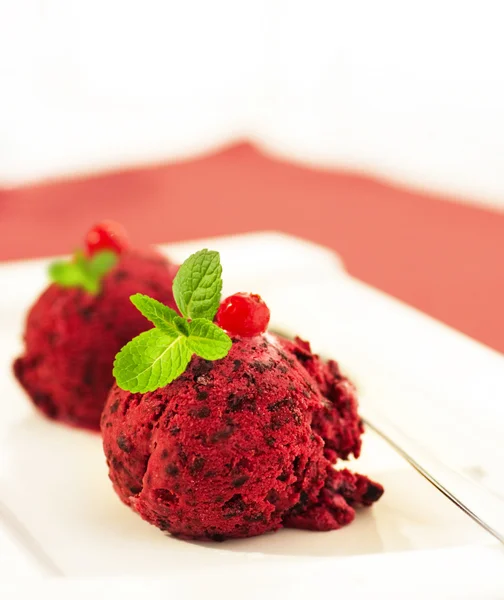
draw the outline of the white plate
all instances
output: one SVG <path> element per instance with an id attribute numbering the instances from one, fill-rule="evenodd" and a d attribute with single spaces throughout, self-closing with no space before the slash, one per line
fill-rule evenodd
<path id="1" fill-rule="evenodd" d="M 399 578 L 420 568 L 436 569 L 441 559 L 447 567 L 439 574 L 451 590 L 468 591 L 472 582 L 482 594 L 482 574 L 487 586 L 497 584 L 499 568 L 504 569 L 503 554 L 490 537 L 439 493 L 379 439 L 370 433 L 365 436 L 362 457 L 352 467 L 383 483 L 387 492 L 374 508 L 360 511 L 354 523 L 338 532 L 320 533 L 288 530 L 251 539 L 218 544 L 181 542 L 166 536 L 137 517 L 117 499 L 108 480 L 99 436 L 66 428 L 43 419 L 33 409 L 10 373 L 10 362 L 21 349 L 20 336 L 25 311 L 45 284 L 46 261 L 29 261 L 0 266 L 0 478 L 0 580 L 15 573 L 35 577 L 59 573 L 73 578 L 114 576 L 170 578 L 172 590 L 196 592 L 203 584 L 207 597 L 223 597 L 222 576 L 230 580 L 225 588 L 236 592 L 239 581 L 253 573 L 258 585 L 284 573 L 299 591 L 309 582 L 332 586 L 336 576 L 339 591 L 347 589 L 392 590 Z M 502 357 L 350 278 L 332 253 L 300 240 L 277 234 L 256 234 L 167 246 L 168 255 L 180 260 L 193 250 L 205 246 L 221 250 L 224 273 L 224 293 L 247 289 L 261 293 L 272 309 L 273 324 L 294 329 L 311 339 L 315 349 L 333 354 L 354 375 L 364 395 L 363 402 L 375 402 L 399 413 L 398 422 L 408 425 L 408 414 L 413 415 L 421 430 L 430 420 L 420 418 L 436 400 L 439 386 L 446 381 L 442 371 L 437 371 L 431 355 L 452 345 L 458 360 L 478 360 L 478 366 L 494 386 L 501 385 Z M 422 379 L 421 394 L 428 397 L 422 410 L 403 394 L 405 384 L 417 390 L 419 368 L 431 375 Z M 476 580 L 469 569 L 459 570 L 464 561 L 478 561 L 479 576 Z M 421 366 L 408 364 L 428 348 L 432 350 Z M 371 581 L 361 576 L 369 572 Z"/>

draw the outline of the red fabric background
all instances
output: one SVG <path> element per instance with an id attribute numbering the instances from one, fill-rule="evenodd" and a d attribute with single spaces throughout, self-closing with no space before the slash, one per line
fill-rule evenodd
<path id="1" fill-rule="evenodd" d="M 86 229 L 97 220 L 111 218 L 123 222 L 137 243 L 165 242 L 258 230 L 279 230 L 309 239 L 332 248 L 341 254 L 350 273 L 489 345 L 504 352 L 504 214 L 459 204 L 386 184 L 371 178 L 347 173 L 312 170 L 265 157 L 250 145 L 241 144 L 208 157 L 188 162 L 27 187 L 21 189 L 0 191 L 0 259 L 13 259 L 65 253 L 79 245 Z"/>

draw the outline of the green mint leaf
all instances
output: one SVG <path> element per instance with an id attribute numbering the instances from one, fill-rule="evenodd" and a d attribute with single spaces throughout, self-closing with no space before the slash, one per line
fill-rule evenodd
<path id="1" fill-rule="evenodd" d="M 77 266 L 81 271 L 86 272 L 87 268 L 86 264 L 88 259 L 87 258 L 82 250 L 79 249 L 75 251 L 73 259 L 73 263 L 77 265 Z"/>
<path id="2" fill-rule="evenodd" d="M 52 263 L 49 267 L 49 275 L 51 280 L 63 287 L 78 287 L 82 280 L 82 275 L 81 271 L 77 265 L 72 263 L 61 261 Z"/>
<path id="3" fill-rule="evenodd" d="M 177 337 L 169 335 L 159 329 L 154 328 L 139 335 L 122 348 L 115 359 L 113 373 L 119 387 L 130 392 L 144 392 L 153 391 L 170 383 L 184 372 L 191 358 L 192 353 L 187 344 L 187 338 L 181 335 Z"/>
<path id="4" fill-rule="evenodd" d="M 81 274 L 81 278 L 80 287 L 81 287 L 92 295 L 98 294 L 100 290 L 100 281 L 98 278 L 94 277 L 90 270 L 88 259 L 81 250 L 77 250 L 74 255 L 74 261 Z"/>
<path id="5" fill-rule="evenodd" d="M 51 280 L 62 287 L 71 288 L 81 288 L 93 295 L 99 294 L 101 287 L 101 281 L 104 275 L 114 267 L 117 262 L 118 258 L 113 252 L 107 251 L 98 252 L 92 258 L 88 259 L 81 251 L 77 251 L 74 256 L 73 260 L 67 262 L 63 261 L 59 261 L 50 265 L 49 270 L 49 275 Z"/>
<path id="6" fill-rule="evenodd" d="M 175 325 L 174 321 L 179 318 L 175 311 L 149 296 L 138 293 L 131 296 L 130 299 L 133 304 L 141 313 L 145 317 L 155 325 L 160 330 L 177 337 L 180 333 L 179 329 Z"/>
<path id="7" fill-rule="evenodd" d="M 219 306 L 222 287 L 222 270 L 219 253 L 205 249 L 190 256 L 180 267 L 173 283 L 173 292 L 178 308 L 184 317 L 193 319 L 202 318 L 213 320 Z"/>
<path id="8" fill-rule="evenodd" d="M 227 355 L 232 345 L 232 342 L 229 336 L 215 324 L 208 320 L 203 318 L 198 318 L 188 323 L 189 327 L 189 335 L 187 339 L 187 343 L 192 352 L 207 360 L 215 360 L 223 358 Z"/>
<path id="9" fill-rule="evenodd" d="M 98 295 L 101 289 L 100 282 L 97 280 L 92 278 L 85 274 L 82 279 L 80 286 L 86 291 L 92 295 Z"/>
<path id="10" fill-rule="evenodd" d="M 75 262 L 67 262 L 59 261 L 50 265 L 49 270 L 49 275 L 51 280 L 62 287 L 69 288 L 80 288 L 94 295 L 99 292 L 99 282 L 90 276 L 87 271 L 83 268 L 81 262 L 77 256 Z"/>
<path id="11" fill-rule="evenodd" d="M 109 250 L 104 250 L 96 253 L 87 261 L 87 268 L 90 275 L 95 279 L 101 280 L 101 278 L 107 274 L 113 267 L 115 267 L 119 259 L 117 254 Z"/>

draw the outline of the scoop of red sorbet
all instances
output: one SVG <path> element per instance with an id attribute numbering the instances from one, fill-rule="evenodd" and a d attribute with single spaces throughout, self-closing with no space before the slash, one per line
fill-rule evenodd
<path id="1" fill-rule="evenodd" d="M 46 289 L 29 312 L 24 336 L 25 352 L 14 364 L 14 373 L 35 404 L 47 417 L 73 425 L 98 430 L 102 409 L 113 382 L 112 369 L 116 353 L 129 341 L 143 331 L 149 328 L 149 324 L 130 302 L 129 296 L 137 292 L 146 294 L 175 308 L 172 292 L 172 282 L 178 267 L 156 252 L 125 251 L 120 255 L 118 264 L 103 278 L 101 294 L 93 296 L 80 289 L 66 288 L 53 284 Z"/>
<path id="2" fill-rule="evenodd" d="M 358 454 L 362 429 L 352 385 L 339 373 L 335 363 L 324 364 L 310 352 L 309 345 L 299 340 L 292 343 L 268 334 L 250 338 L 235 338 L 229 354 L 222 360 L 211 362 L 194 357 L 185 373 L 165 388 L 144 394 L 132 394 L 113 386 L 102 416 L 103 442 L 111 480 L 120 498 L 151 524 L 182 538 L 222 540 L 257 535 L 286 526 L 320 530 L 336 529 L 354 519 L 354 504 L 369 505 L 381 496 L 383 488 L 365 477 L 345 471 L 335 471 L 331 464 L 338 457 L 346 458 L 351 453 Z"/>

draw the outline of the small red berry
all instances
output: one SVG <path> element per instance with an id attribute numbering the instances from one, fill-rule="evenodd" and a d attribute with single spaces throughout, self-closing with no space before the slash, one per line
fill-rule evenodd
<path id="1" fill-rule="evenodd" d="M 216 321 L 219 326 L 230 333 L 246 337 L 251 337 L 257 335 L 266 331 L 270 317 L 270 312 L 268 307 L 258 294 L 238 293 L 225 299 L 221 303 L 216 316 Z"/>
<path id="2" fill-rule="evenodd" d="M 127 233 L 123 226 L 113 221 L 103 221 L 90 229 L 85 238 L 85 242 L 87 253 L 90 256 L 102 250 L 111 250 L 118 254 L 129 247 L 129 243 Z"/>

